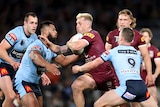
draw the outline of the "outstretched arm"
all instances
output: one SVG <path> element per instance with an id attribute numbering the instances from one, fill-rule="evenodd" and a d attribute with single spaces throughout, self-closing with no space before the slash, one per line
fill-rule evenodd
<path id="1" fill-rule="evenodd" d="M 73 73 L 84 72 L 90 71 L 90 70 L 95 68 L 104 63 L 104 62 L 101 57 L 99 57 L 94 60 L 90 62 L 86 63 L 85 64 L 80 66 L 78 65 L 76 65 L 72 67 L 72 71 Z"/>
<path id="2" fill-rule="evenodd" d="M 54 60 L 56 60 L 54 61 L 61 65 L 64 66 L 65 66 L 78 60 L 79 56 L 80 55 L 76 55 L 74 54 L 65 56 L 62 54 L 58 55 Z"/>
<path id="3" fill-rule="evenodd" d="M 51 51 L 56 53 L 59 54 L 68 52 L 68 48 L 67 45 L 60 46 L 55 44 L 48 40 L 48 38 L 44 36 L 39 35 L 39 39 L 44 43 L 48 46 L 47 47 L 51 49 Z"/>

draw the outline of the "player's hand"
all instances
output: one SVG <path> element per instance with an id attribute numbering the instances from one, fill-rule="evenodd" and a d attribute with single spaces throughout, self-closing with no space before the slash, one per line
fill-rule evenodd
<path id="1" fill-rule="evenodd" d="M 14 62 L 14 61 L 10 63 L 12 67 L 13 67 L 15 71 L 18 70 L 18 69 L 20 65 L 20 63 L 18 62 Z"/>
<path id="2" fill-rule="evenodd" d="M 57 65 L 56 64 L 52 64 L 48 63 L 45 68 L 46 68 L 47 71 L 53 73 L 55 75 L 60 75 L 61 73 L 59 70 Z"/>
<path id="3" fill-rule="evenodd" d="M 80 66 L 78 65 L 76 65 L 72 67 L 72 72 L 75 74 L 79 72 L 80 70 Z"/>
<path id="4" fill-rule="evenodd" d="M 51 41 L 49 41 L 47 37 L 40 35 L 39 34 L 38 38 L 49 47 L 53 44 Z"/>
<path id="5" fill-rule="evenodd" d="M 154 84 L 155 82 L 157 77 L 154 73 L 152 76 L 152 77 Z"/>
<path id="6" fill-rule="evenodd" d="M 43 86 L 51 84 L 51 82 L 47 75 L 44 73 L 41 75 L 42 83 Z"/>
<path id="7" fill-rule="evenodd" d="M 152 75 L 147 75 L 146 77 L 146 81 L 145 81 L 147 85 L 148 86 L 154 84 L 153 77 L 152 79 Z"/>

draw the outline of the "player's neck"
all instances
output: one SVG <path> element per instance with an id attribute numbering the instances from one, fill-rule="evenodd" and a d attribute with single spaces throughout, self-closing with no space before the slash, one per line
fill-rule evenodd
<path id="1" fill-rule="evenodd" d="M 128 42 L 122 42 L 120 43 L 119 44 L 119 45 L 130 46 L 132 44 Z"/>

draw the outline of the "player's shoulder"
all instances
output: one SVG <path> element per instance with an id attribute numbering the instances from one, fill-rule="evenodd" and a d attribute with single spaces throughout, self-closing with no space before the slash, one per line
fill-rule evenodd
<path id="1" fill-rule="evenodd" d="M 97 30 L 92 30 L 89 32 L 87 32 L 88 34 L 98 36 L 96 35 L 100 35 L 100 34 Z"/>
<path id="2" fill-rule="evenodd" d="M 22 32 L 22 30 L 24 34 L 23 26 L 22 28 L 22 26 L 18 26 L 16 27 L 11 30 L 16 31 Z"/>
<path id="3" fill-rule="evenodd" d="M 140 32 L 138 30 L 134 29 L 133 30 L 135 34 L 135 35 L 139 35 L 142 36 L 142 34 L 140 34 Z"/>
<path id="4" fill-rule="evenodd" d="M 119 30 L 117 29 L 113 29 L 115 30 L 109 31 L 110 32 L 106 35 L 109 36 L 113 36 L 119 34 Z"/>
<path id="5" fill-rule="evenodd" d="M 118 29 L 114 29 L 114 30 L 109 31 L 109 33 L 116 33 L 120 31 Z"/>
<path id="6" fill-rule="evenodd" d="M 30 50 L 43 50 L 45 46 L 38 38 L 37 40 L 36 40 L 29 45 L 27 49 Z"/>
<path id="7" fill-rule="evenodd" d="M 98 31 L 94 30 L 92 30 L 83 34 L 83 37 L 88 37 L 92 39 L 99 35 Z"/>
<path id="8" fill-rule="evenodd" d="M 24 31 L 22 26 L 18 26 L 14 28 L 7 33 L 9 34 L 13 34 L 19 37 L 21 37 L 25 35 Z"/>
<path id="9" fill-rule="evenodd" d="M 159 51 L 159 49 L 154 45 L 152 43 L 150 48 L 153 50 Z"/>
<path id="10" fill-rule="evenodd" d="M 41 42 L 42 41 L 38 39 L 33 42 L 31 43 L 34 44 L 45 45 Z"/>

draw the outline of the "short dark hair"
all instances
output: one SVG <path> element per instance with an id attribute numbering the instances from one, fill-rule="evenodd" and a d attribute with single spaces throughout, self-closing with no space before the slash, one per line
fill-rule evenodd
<path id="1" fill-rule="evenodd" d="M 36 17 L 38 16 L 33 12 L 29 12 L 27 13 L 26 14 L 24 18 L 24 21 L 27 21 L 29 16 Z"/>
<path id="2" fill-rule="evenodd" d="M 40 28 L 40 31 L 43 27 L 48 26 L 51 24 L 55 25 L 54 24 L 52 21 L 48 20 L 43 20 L 45 21 L 42 21 L 39 28 Z"/>
<path id="3" fill-rule="evenodd" d="M 132 41 L 134 37 L 134 31 L 130 28 L 123 28 L 122 31 L 122 35 L 124 38 L 126 42 L 132 42 Z"/>

